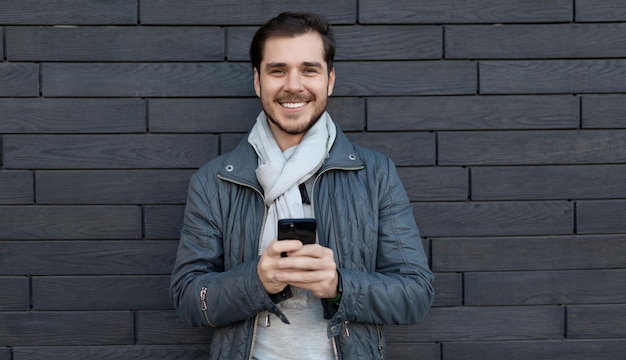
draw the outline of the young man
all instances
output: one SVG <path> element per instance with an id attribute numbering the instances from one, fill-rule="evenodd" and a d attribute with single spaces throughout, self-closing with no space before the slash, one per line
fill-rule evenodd
<path id="1" fill-rule="evenodd" d="M 334 42 L 329 24 L 316 14 L 283 13 L 260 28 L 253 39 L 250 51 L 254 75 L 254 87 L 263 109 L 250 133 L 234 150 L 211 161 L 199 170 L 191 179 L 181 238 L 171 284 L 171 291 L 176 310 L 183 319 L 194 325 L 208 325 L 216 328 L 211 347 L 211 359 L 383 359 L 386 348 L 383 325 L 416 323 L 426 315 L 433 301 L 432 274 L 428 266 L 409 201 L 392 162 L 382 154 L 355 145 L 338 129 L 325 109 L 335 81 Z M 303 245 L 299 240 L 277 240 L 277 221 L 284 218 L 316 218 L 318 244 Z"/>

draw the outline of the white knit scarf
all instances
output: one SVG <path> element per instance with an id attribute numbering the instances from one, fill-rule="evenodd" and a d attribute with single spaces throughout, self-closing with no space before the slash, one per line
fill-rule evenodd
<path id="1" fill-rule="evenodd" d="M 301 196 L 298 186 L 314 175 L 321 166 L 328 155 L 336 136 L 336 127 L 330 116 L 325 112 L 311 129 L 309 129 L 290 157 L 286 158 L 275 140 L 269 127 L 265 113 L 261 111 L 249 136 L 248 141 L 254 148 L 258 156 L 259 164 L 256 170 L 257 177 L 264 191 L 265 203 L 269 208 L 262 238 L 261 254 L 272 239 L 277 239 L 277 220 L 285 218 L 300 218 L 304 216 Z"/>

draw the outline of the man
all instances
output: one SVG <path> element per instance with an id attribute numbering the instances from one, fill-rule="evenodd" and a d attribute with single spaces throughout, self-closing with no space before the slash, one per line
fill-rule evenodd
<path id="1" fill-rule="evenodd" d="M 208 325 L 216 328 L 211 346 L 211 359 L 383 359 L 386 349 L 383 325 L 416 323 L 425 316 L 433 301 L 432 276 L 427 263 L 409 201 L 392 162 L 381 154 L 355 145 L 338 129 L 325 109 L 335 81 L 333 36 L 330 27 L 324 19 L 314 14 L 283 13 L 260 28 L 252 41 L 250 52 L 254 75 L 254 87 L 263 109 L 250 133 L 234 150 L 211 161 L 199 170 L 191 179 L 181 238 L 171 284 L 172 297 L 179 316 L 193 325 Z M 277 222 L 281 218 L 316 218 L 318 244 L 303 245 L 299 240 L 277 240 Z"/>

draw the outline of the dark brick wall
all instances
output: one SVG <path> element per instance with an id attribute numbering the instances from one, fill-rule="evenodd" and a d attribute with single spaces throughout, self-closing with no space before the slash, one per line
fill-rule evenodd
<path id="1" fill-rule="evenodd" d="M 341 0 L 270 2 L 130 0 L 38 1 L 8 0 L 0 4 L 0 360 L 81 359 L 206 359 L 211 330 L 186 327 L 175 315 L 167 293 L 189 177 L 203 163 L 234 146 L 251 126 L 259 110 L 246 51 L 256 27 L 283 10 L 311 10 L 325 15 L 337 26 L 337 85 L 329 106 L 331 114 L 354 141 L 389 154 L 399 166 L 437 278 L 435 307 L 420 325 L 389 327 L 389 358 L 437 360 L 486 359 L 623 359 L 626 352 L 626 85 L 626 3 L 622 0 Z"/>

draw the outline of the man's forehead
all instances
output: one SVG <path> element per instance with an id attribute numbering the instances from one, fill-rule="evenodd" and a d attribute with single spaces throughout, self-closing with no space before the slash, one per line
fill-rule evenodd
<path id="1" fill-rule="evenodd" d="M 317 33 L 312 32 L 291 37 L 271 37 L 267 39 L 263 51 L 263 62 L 270 63 L 282 63 L 293 62 L 302 63 L 306 62 L 313 63 L 324 63 L 324 48 L 321 36 Z"/>

